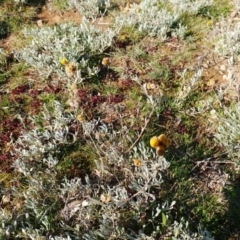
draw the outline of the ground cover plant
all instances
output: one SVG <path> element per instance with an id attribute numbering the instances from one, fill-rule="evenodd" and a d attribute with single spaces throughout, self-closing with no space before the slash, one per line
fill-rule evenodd
<path id="1" fill-rule="evenodd" d="M 238 1 L 147 0 L 125 1 L 112 0 L 90 1 L 73 0 L 69 1 L 24 1 L 2 0 L 0 4 L 0 206 L 0 239 L 49 239 L 53 240 L 94 239 L 169 239 L 240 239 L 239 145 L 239 21 L 240 17 Z"/>

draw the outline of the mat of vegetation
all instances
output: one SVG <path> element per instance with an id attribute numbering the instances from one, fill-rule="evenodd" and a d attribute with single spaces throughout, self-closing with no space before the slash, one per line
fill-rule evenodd
<path id="1" fill-rule="evenodd" d="M 0 0 L 0 223 L 0 239 L 63 240 L 82 239 L 86 240 L 125 239 L 151 240 L 202 239 L 236 240 L 240 238 L 240 54 L 240 2 L 236 0 L 100 0 Z"/>

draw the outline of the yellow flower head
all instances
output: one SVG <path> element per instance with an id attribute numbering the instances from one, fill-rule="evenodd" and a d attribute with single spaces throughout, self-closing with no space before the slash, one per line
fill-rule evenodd
<path id="1" fill-rule="evenodd" d="M 139 159 L 134 159 L 133 162 L 134 160 L 134 165 L 137 166 L 141 166 L 142 165 L 142 161 Z"/>
<path id="2" fill-rule="evenodd" d="M 107 203 L 111 201 L 111 196 L 108 194 L 101 194 L 100 199 L 103 203 Z"/>
<path id="3" fill-rule="evenodd" d="M 147 82 L 146 87 L 148 90 L 153 90 L 158 88 L 158 86 L 156 84 L 152 83 L 148 83 Z"/>
<path id="4" fill-rule="evenodd" d="M 167 148 L 163 145 L 161 145 L 156 148 L 156 152 L 158 156 L 163 156 L 166 149 Z"/>
<path id="5" fill-rule="evenodd" d="M 151 138 L 150 141 L 150 146 L 153 148 L 157 148 L 155 147 L 159 146 L 160 141 L 159 141 L 158 137 L 155 136 Z"/>
<path id="6" fill-rule="evenodd" d="M 85 119 L 84 118 L 80 113 L 78 116 L 77 114 L 77 120 L 80 122 L 84 122 Z"/>
<path id="7" fill-rule="evenodd" d="M 66 58 L 62 58 L 60 61 L 61 64 L 63 65 L 67 65 L 68 63 L 67 59 Z"/>
<path id="8" fill-rule="evenodd" d="M 171 140 L 164 135 L 166 134 L 161 134 L 158 138 L 160 142 L 160 144 L 167 146 L 166 147 L 166 148 L 169 147 L 169 146 L 171 142 Z"/>
<path id="9" fill-rule="evenodd" d="M 150 139 L 150 146 L 156 149 L 156 152 L 158 156 L 162 156 L 167 148 L 168 148 L 171 142 L 171 140 L 164 135 L 166 134 L 161 134 L 161 135 L 157 137 L 155 136 Z"/>
<path id="10" fill-rule="evenodd" d="M 70 77 L 73 77 L 76 72 L 77 68 L 76 64 L 72 62 L 71 62 L 67 64 L 66 63 L 65 70 L 66 74 Z"/>
<path id="11" fill-rule="evenodd" d="M 120 38 L 122 41 L 126 40 L 126 35 L 122 34 L 120 37 Z"/>
<path id="12" fill-rule="evenodd" d="M 110 62 L 110 59 L 108 57 L 104 57 L 102 60 L 102 65 L 107 66 L 109 66 Z"/>

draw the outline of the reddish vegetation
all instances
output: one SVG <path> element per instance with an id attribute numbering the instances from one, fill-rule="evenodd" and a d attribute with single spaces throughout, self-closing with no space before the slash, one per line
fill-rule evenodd
<path id="1" fill-rule="evenodd" d="M 34 98 L 43 92 L 43 90 L 35 89 L 31 89 L 29 92 L 30 96 L 33 98 Z"/>
<path id="2" fill-rule="evenodd" d="M 84 111 L 86 116 L 91 119 L 92 117 L 93 119 L 93 112 L 96 111 L 96 107 L 105 102 L 112 103 L 114 104 L 119 103 L 123 101 L 123 95 L 119 94 L 112 94 L 107 96 L 101 95 L 101 93 L 95 90 L 79 89 L 78 92 L 79 101 L 81 106 Z"/>
<path id="3" fill-rule="evenodd" d="M 43 92 L 52 93 L 56 94 L 61 92 L 62 91 L 62 87 L 60 86 L 55 86 L 50 85 L 46 86 L 43 90 Z"/>
<path id="4" fill-rule="evenodd" d="M 111 103 L 119 103 L 123 101 L 123 96 L 119 94 L 117 94 L 113 95 L 107 96 L 107 101 Z"/>
<path id="5" fill-rule="evenodd" d="M 7 153 L 0 154 L 0 166 L 1 172 L 11 172 L 12 170 L 12 163 L 14 159 L 13 158 L 10 153 L 11 152 L 7 152 Z"/>
<path id="6" fill-rule="evenodd" d="M 18 95 L 25 92 L 29 89 L 29 86 L 26 84 L 22 84 L 24 85 L 20 85 L 12 90 L 12 94 L 14 95 Z"/>
<path id="7" fill-rule="evenodd" d="M 34 100 L 33 103 L 32 101 L 30 105 L 32 113 L 35 114 L 39 113 L 39 110 L 42 104 L 42 102 L 41 101 L 37 99 L 38 100 Z"/>
<path id="8" fill-rule="evenodd" d="M 1 129 L 3 129 L 1 133 L 0 140 L 0 146 L 3 146 L 5 142 L 6 143 L 11 141 L 11 139 L 16 140 L 20 135 L 22 129 L 22 125 L 21 122 L 17 119 L 9 120 L 11 119 L 5 119 L 7 120 L 3 120 L 1 124 Z"/>
<path id="9" fill-rule="evenodd" d="M 0 130 L 1 128 L 0 137 L 0 168 L 2 172 L 11 172 L 12 167 L 12 163 L 14 160 L 14 159 L 10 152 L 10 149 L 8 149 L 8 143 L 11 141 L 16 141 L 19 136 L 20 136 L 22 128 L 22 123 L 17 119 L 12 119 L 14 120 L 8 119 L 6 119 L 1 122 Z"/>

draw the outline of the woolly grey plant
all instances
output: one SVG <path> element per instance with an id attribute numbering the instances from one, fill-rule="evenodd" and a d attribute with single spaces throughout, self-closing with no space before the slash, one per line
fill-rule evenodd
<path id="1" fill-rule="evenodd" d="M 9 211 L 5 209 L 1 209 L 0 212 L 0 219 L 1 223 L 0 228 L 0 235 L 1 239 L 4 239 L 4 237 L 9 236 L 11 231 L 15 228 L 14 223 L 13 214 Z"/>
<path id="2" fill-rule="evenodd" d="M 135 4 L 131 4 L 128 8 L 125 8 L 120 15 L 116 17 L 115 25 L 131 26 L 136 27 L 139 31 L 148 33 L 151 36 L 158 36 L 163 42 L 167 37 L 167 32 L 172 31 L 171 27 L 174 21 L 178 19 L 178 14 L 173 14 L 164 8 L 159 9 L 159 0 L 143 0 L 139 5 Z"/>
<path id="3" fill-rule="evenodd" d="M 240 29 L 240 23 L 233 24 L 225 19 L 222 19 L 214 29 L 213 31 L 216 35 L 216 38 L 215 51 L 219 54 L 231 60 L 229 63 L 234 63 L 234 60 L 238 62 L 239 62 L 240 58 L 240 37 L 239 33 Z M 233 60 L 230 59 L 233 58 Z"/>
<path id="4" fill-rule="evenodd" d="M 6 55 L 3 49 L 1 47 L 0 49 L 0 71 L 4 72 L 5 67 L 7 63 Z"/>
<path id="5" fill-rule="evenodd" d="M 210 6 L 213 4 L 213 0 L 161 0 L 162 4 L 166 5 L 164 6 L 169 6 L 175 14 L 181 14 L 185 12 L 187 12 L 191 14 L 197 14 L 201 8 L 205 7 Z"/>
<path id="6" fill-rule="evenodd" d="M 75 119 L 74 115 L 69 113 L 65 115 L 63 108 L 59 102 L 55 101 L 53 107 L 52 113 L 45 105 L 42 113 L 41 120 L 43 128 L 39 128 L 35 123 L 40 120 L 35 117 L 32 118 L 32 124 L 36 125 L 30 130 L 25 130 L 15 143 L 13 143 L 14 147 L 13 153 L 16 157 L 14 164 L 15 169 L 21 172 L 25 175 L 29 175 L 35 169 L 39 169 L 38 164 L 40 163 L 46 165 L 50 169 L 56 166 L 58 159 L 54 156 L 58 150 L 58 146 L 62 144 L 68 144 L 73 143 L 70 141 L 75 141 L 75 136 L 69 132 L 69 128 L 71 124 Z M 71 139 L 69 142 L 69 137 Z"/>
<path id="7" fill-rule="evenodd" d="M 60 103 L 55 101 L 52 106 L 45 106 L 40 118 L 32 117 L 31 129 L 25 129 L 17 141 L 12 142 L 13 148 L 12 154 L 17 157 L 13 165 L 14 169 L 23 174 L 25 178 L 25 185 L 23 189 L 15 187 L 12 188 L 12 194 L 14 198 L 23 199 L 24 203 L 17 210 L 12 222 L 16 221 L 15 228 L 11 227 L 11 230 L 8 236 L 16 236 L 21 239 L 45 239 L 45 233 L 51 229 L 52 229 L 52 217 L 53 213 L 56 214 L 60 198 L 58 195 L 58 183 L 56 177 L 56 166 L 59 160 L 56 155 L 57 155 L 60 145 L 69 144 L 75 141 L 75 137 L 69 132 L 69 128 L 75 119 L 73 115 L 64 113 L 63 107 Z M 3 227 L 4 231 L 7 231 L 7 227 Z M 53 227 L 57 227 L 56 222 Z M 69 141 L 70 134 L 72 136 Z M 38 126 L 40 123 L 41 127 Z"/>
<path id="8" fill-rule="evenodd" d="M 178 91 L 175 96 L 175 100 L 174 100 L 176 105 L 181 106 L 192 91 L 196 88 L 199 81 L 202 75 L 203 68 L 199 68 L 192 76 L 189 76 L 188 71 L 189 70 L 185 69 L 180 73 L 179 71 L 178 74 L 181 78 L 181 85 Z"/>
<path id="9" fill-rule="evenodd" d="M 51 236 L 50 235 L 49 240 L 72 240 L 72 238 L 68 235 L 67 237 L 57 236 Z M 77 239 L 81 239 L 79 238 L 73 238 L 77 240 Z"/>
<path id="10" fill-rule="evenodd" d="M 32 156 L 35 166 L 29 162 L 23 162 L 29 159 L 23 157 L 17 161 L 24 163 L 25 168 L 24 172 L 19 166 L 17 162 L 15 165 L 16 169 L 25 175 L 27 183 L 22 191 L 18 193 L 17 188 L 13 189 L 15 194 L 24 199 L 24 203 L 20 212 L 17 213 L 17 218 L 16 227 L 10 232 L 10 236 L 17 236 L 24 239 L 45 239 L 46 232 L 61 225 L 65 229 L 71 229 L 71 234 L 67 232 L 63 239 L 97 239 L 101 238 L 108 239 L 153 239 L 160 233 L 161 223 L 158 216 L 164 215 L 168 219 L 169 212 L 173 207 L 176 202 L 168 203 L 160 203 L 157 197 L 152 191 L 154 188 L 157 192 L 164 183 L 164 179 L 161 174 L 170 166 L 164 157 L 160 157 L 148 147 L 141 142 L 133 148 L 129 153 L 123 154 L 119 148 L 123 140 L 119 131 L 116 132 L 104 125 L 99 129 L 99 122 L 95 120 L 87 130 L 86 134 L 91 139 L 93 150 L 100 151 L 98 146 L 106 140 L 115 140 L 112 145 L 105 144 L 96 161 L 96 167 L 92 176 L 85 176 L 85 179 L 75 178 L 70 180 L 66 178 L 59 182 L 56 178 L 55 165 L 47 165 L 44 171 L 36 166 L 43 157 L 36 154 L 36 159 Z M 28 147 L 35 144 L 33 140 L 42 139 L 42 144 L 48 146 L 48 142 L 53 142 L 56 148 L 58 141 L 64 144 L 68 144 L 63 134 L 60 139 L 54 132 L 60 129 L 65 129 L 61 124 L 68 125 L 68 118 L 63 114 L 63 110 L 59 104 L 55 101 L 54 111 L 45 110 L 42 117 L 44 120 L 43 124 L 53 137 L 46 141 L 41 136 L 41 132 L 34 133 L 35 139 L 26 143 Z M 150 211 L 151 215 L 145 222 L 153 224 L 153 232 L 147 235 L 144 231 L 146 225 L 141 223 L 146 211 Z M 94 135 L 98 130 L 106 134 L 106 138 L 95 139 Z M 51 217 L 53 214 L 59 218 L 56 223 Z M 180 235 L 189 231 L 185 228 L 183 232 L 179 226 Z M 60 210 L 57 206 L 60 202 L 64 203 Z M 166 225 L 171 233 L 171 223 Z M 46 151 L 45 157 L 49 157 L 52 155 Z M 26 145 L 17 145 L 23 150 Z M 43 127 L 42 132 L 44 137 L 46 134 Z M 47 123 L 53 122 L 51 128 Z M 18 220 L 22 214 L 23 221 Z M 6 232 L 5 225 L 2 230 Z M 55 122 L 59 122 L 56 128 Z M 57 239 L 61 239 L 58 233 Z M 126 222 L 133 224 L 129 226 Z M 18 154 L 21 154 L 19 147 Z M 123 132 L 126 132 L 125 127 Z"/>
<path id="11" fill-rule="evenodd" d="M 169 33 L 173 36 L 183 38 L 187 28 L 187 26 L 183 26 L 180 22 L 177 26 L 173 28 L 174 23 L 176 23 L 181 15 L 181 14 L 186 12 L 192 14 L 197 14 L 201 8 L 212 5 L 212 1 L 204 0 L 198 1 L 184 0 L 186 1 L 177 0 L 173 0 L 169 1 L 163 0 L 160 1 L 156 0 L 142 0 L 139 5 L 137 4 L 131 4 L 125 7 L 120 15 L 116 17 L 116 25 L 120 24 L 124 26 L 132 26 L 137 28 L 141 32 L 145 32 L 152 36 L 156 36 L 162 40 L 162 41 L 166 40 Z M 160 5 L 163 6 L 165 7 L 160 7 Z"/>
<path id="12" fill-rule="evenodd" d="M 94 20 L 98 17 L 100 17 L 104 16 L 111 5 L 111 1 L 109 0 L 70 0 L 68 4 L 72 7 L 76 8 L 79 13 L 89 19 Z"/>
<path id="13" fill-rule="evenodd" d="M 26 178 L 27 184 L 25 182 L 24 188 L 15 187 L 15 185 L 11 190 L 11 199 L 21 199 L 20 203 L 16 206 L 12 204 L 12 210 L 14 214 L 8 215 L 9 219 L 1 219 L 2 224 L 0 227 L 0 232 L 2 239 L 44 239 L 44 233 L 50 225 L 50 220 L 49 216 L 53 208 L 55 208 L 56 202 L 56 191 L 51 187 L 55 185 L 54 175 L 50 175 L 39 173 L 37 176 L 34 172 L 34 176 Z M 5 210 L 10 213 L 8 209 L 3 209 Z"/>
<path id="14" fill-rule="evenodd" d="M 42 172 L 32 172 L 32 176 L 25 176 L 26 178 L 23 188 L 15 187 L 11 188 L 13 199 L 21 199 L 18 207 L 14 206 L 13 210 L 14 214 L 10 214 L 9 209 L 5 209 L 6 213 L 8 212 L 8 220 L 6 214 L 3 219 L 0 213 L 1 220 L 0 231 L 0 236 L 4 239 L 47 239 L 47 232 L 50 232 L 54 229 L 60 228 L 60 223 L 57 219 L 59 214 L 58 210 L 58 206 L 61 200 L 58 194 L 58 184 L 56 180 L 56 175 L 53 171 L 49 172 L 49 171 Z M 57 232 L 60 233 L 61 231 Z"/>
<path id="15" fill-rule="evenodd" d="M 240 8 L 240 2 L 237 0 L 232 0 L 231 3 L 234 7 L 234 8 L 237 12 Z"/>
<path id="16" fill-rule="evenodd" d="M 159 188 L 163 182 L 160 171 L 164 171 L 169 165 L 163 157 L 158 159 L 154 152 L 148 150 L 142 143 L 138 147 L 134 148 L 130 161 L 121 162 L 117 161 L 123 156 L 119 155 L 117 159 L 107 156 L 109 152 L 105 152 L 106 156 L 102 159 L 96 162 L 96 170 L 97 181 L 86 177 L 86 183 L 82 184 L 80 179 L 75 179 L 70 181 L 66 179 L 60 190 L 63 200 L 66 204 L 62 211 L 62 215 L 65 220 L 74 219 L 81 227 L 83 235 L 83 239 L 97 239 L 100 237 L 106 239 L 114 238 L 119 239 L 125 239 L 129 234 L 130 229 L 126 229 L 124 215 L 131 211 L 133 216 L 129 216 L 136 224 L 141 221 L 140 218 L 144 214 L 150 203 L 153 203 L 156 199 L 154 195 L 150 192 L 151 187 Z M 133 161 L 132 157 L 141 156 L 142 164 L 136 167 L 133 172 L 132 168 Z M 164 212 L 171 209 L 174 203 L 167 208 L 167 203 L 157 207 Z M 108 167 L 113 164 L 118 166 L 122 176 L 114 176 L 114 172 L 118 170 L 114 167 Z M 95 227 L 90 224 L 95 218 L 100 223 Z M 111 183 L 115 177 L 116 179 L 115 184 Z M 155 159 L 148 159 L 149 155 Z M 109 161 L 104 161 L 107 157 Z"/>
<path id="17" fill-rule="evenodd" d="M 234 161 L 237 165 L 238 170 L 240 166 L 239 158 L 240 150 L 240 127 L 239 123 L 240 117 L 240 107 L 239 103 L 235 104 L 229 108 L 230 107 L 223 107 L 223 111 L 222 113 L 218 113 L 216 114 L 215 125 L 215 132 L 214 136 L 217 143 L 224 147 L 224 151 L 228 154 L 231 159 L 235 159 Z"/>
<path id="18" fill-rule="evenodd" d="M 106 49 L 112 45 L 112 41 L 119 28 L 113 30 L 109 28 L 105 32 L 95 27 L 83 18 L 82 22 L 79 26 L 69 23 L 63 24 L 56 26 L 37 28 L 25 29 L 23 32 L 25 36 L 32 39 L 30 44 L 29 44 L 16 54 L 16 57 L 24 60 L 47 78 L 50 74 L 55 74 L 58 78 L 54 77 L 55 81 L 59 81 L 59 77 L 67 79 L 66 82 L 70 84 L 74 82 L 80 82 L 97 74 L 99 70 L 98 65 L 102 55 Z M 75 68 L 71 77 L 66 74 L 67 66 L 64 66 L 60 63 L 62 59 L 66 59 L 66 62 L 71 63 Z"/>
<path id="19" fill-rule="evenodd" d="M 174 240 L 215 240 L 207 230 L 202 231 L 200 228 L 198 233 L 194 233 L 189 231 L 189 226 L 188 228 L 189 223 L 183 218 L 181 218 L 180 222 L 175 221 L 171 226 L 169 226 L 166 236 L 167 237 Z"/>
<path id="20" fill-rule="evenodd" d="M 176 202 L 169 203 L 167 202 L 160 204 L 155 195 L 151 193 L 152 188 L 161 189 L 161 185 L 165 183 L 161 173 L 165 171 L 169 166 L 169 164 L 164 157 L 159 157 L 150 149 L 140 142 L 129 154 L 123 156 L 121 152 L 117 151 L 112 155 L 106 150 L 102 151 L 100 158 L 96 160 L 95 178 L 86 177 L 84 185 L 79 178 L 69 180 L 65 179 L 60 188 L 61 196 L 65 205 L 61 212 L 61 216 L 66 223 L 71 219 L 74 223 L 73 227 L 76 234 L 81 234 L 82 238 L 88 240 L 103 238 L 104 239 L 155 239 L 160 232 L 161 224 L 158 217 L 163 215 L 168 219 L 168 213 L 174 206 Z M 170 235 L 180 237 L 177 239 L 191 239 L 190 237 L 196 237 L 192 239 L 202 239 L 201 234 L 193 234 L 188 230 L 188 226 L 184 228 L 176 223 L 173 226 L 170 222 L 166 226 Z M 127 220 L 136 228 L 147 211 L 153 212 L 147 222 L 152 222 L 154 227 L 153 231 L 150 235 L 144 234 L 145 225 L 142 226 L 140 230 L 136 231 L 131 225 L 125 225 Z M 99 223 L 96 225 L 91 225 L 95 221 Z M 181 237 L 184 236 L 190 236 L 187 238 Z M 174 234 L 174 230 L 178 235 Z"/>

